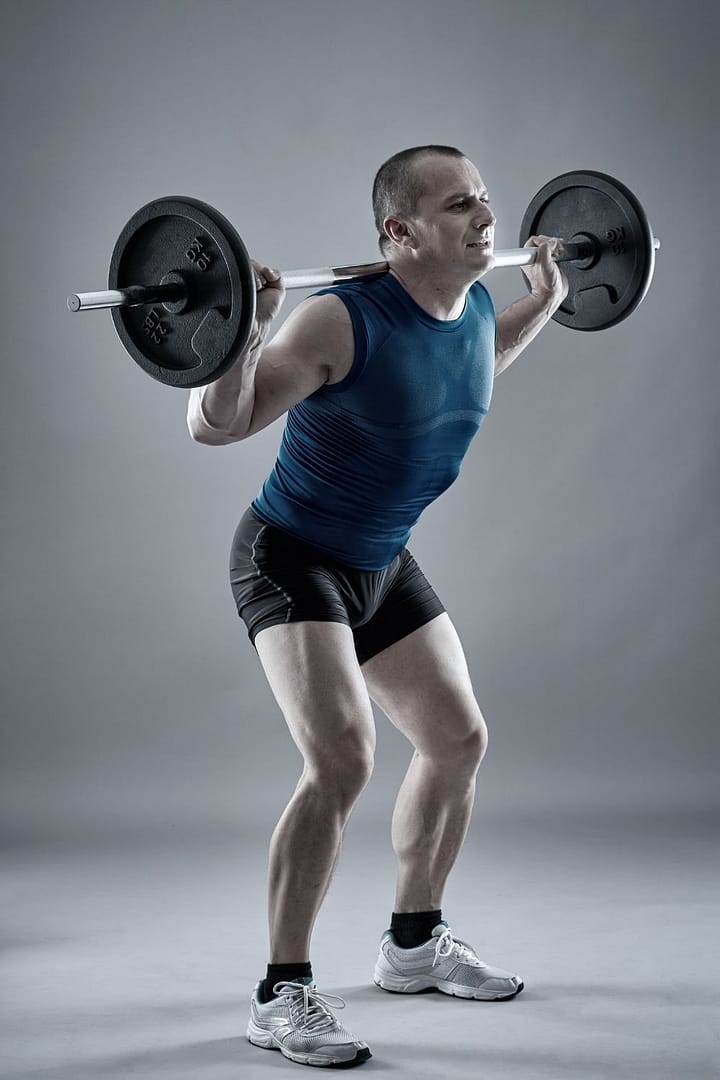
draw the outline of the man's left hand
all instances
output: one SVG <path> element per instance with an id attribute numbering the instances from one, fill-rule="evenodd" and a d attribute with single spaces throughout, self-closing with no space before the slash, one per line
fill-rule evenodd
<path id="1" fill-rule="evenodd" d="M 527 248 L 534 247 L 538 249 L 538 254 L 534 262 L 521 268 L 530 285 L 531 294 L 544 302 L 551 301 L 556 310 L 568 294 L 568 280 L 553 257 L 562 250 L 563 243 L 560 238 L 541 236 L 530 236 L 524 246 Z"/>

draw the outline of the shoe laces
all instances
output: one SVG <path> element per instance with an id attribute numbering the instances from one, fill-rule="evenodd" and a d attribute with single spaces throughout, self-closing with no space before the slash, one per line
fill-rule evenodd
<path id="1" fill-rule="evenodd" d="M 313 1032 L 321 1031 L 338 1023 L 330 1010 L 334 1008 L 345 1008 L 346 1004 L 343 998 L 334 995 L 322 994 L 314 986 L 287 981 L 275 983 L 273 990 L 278 997 L 286 1000 L 289 1010 L 290 1018 L 294 1026 Z"/>
<path id="2" fill-rule="evenodd" d="M 479 959 L 470 945 L 464 942 L 454 938 L 448 927 L 438 937 L 435 948 L 435 958 L 432 965 L 434 967 L 440 959 L 452 956 L 456 959 L 474 966 L 481 967 L 486 966 Z"/>

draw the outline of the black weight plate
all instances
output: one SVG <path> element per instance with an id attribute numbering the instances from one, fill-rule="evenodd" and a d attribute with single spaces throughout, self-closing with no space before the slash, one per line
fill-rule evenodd
<path id="1" fill-rule="evenodd" d="M 641 204 L 624 184 L 604 173 L 587 170 L 563 174 L 548 183 L 534 196 L 523 218 L 520 233 L 520 244 L 524 245 L 530 235 L 554 236 L 570 241 L 578 234 L 591 235 L 597 247 L 597 256 L 591 265 L 564 261 L 561 266 L 569 281 L 568 296 L 553 317 L 557 322 L 575 329 L 589 331 L 604 329 L 620 322 L 632 313 L 646 295 L 654 272 L 655 252 L 652 230 Z"/>
<path id="2" fill-rule="evenodd" d="M 231 223 L 212 206 L 191 197 L 173 196 L 155 200 L 139 209 L 124 227 L 113 250 L 109 273 L 109 289 L 162 283 L 166 275 L 180 274 L 187 287 L 188 297 L 186 304 L 156 304 L 112 309 L 112 315 L 118 335 L 129 353 L 142 369 L 162 383 L 181 388 L 200 387 L 220 377 L 238 357 L 249 340 L 255 315 L 256 288 L 251 263 L 243 242 Z"/>

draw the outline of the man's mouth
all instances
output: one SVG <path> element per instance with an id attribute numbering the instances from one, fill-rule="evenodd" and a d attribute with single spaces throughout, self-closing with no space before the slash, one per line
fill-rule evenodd
<path id="1" fill-rule="evenodd" d="M 492 242 L 489 238 L 485 238 L 468 244 L 467 246 L 474 248 L 489 248 L 492 246 Z"/>

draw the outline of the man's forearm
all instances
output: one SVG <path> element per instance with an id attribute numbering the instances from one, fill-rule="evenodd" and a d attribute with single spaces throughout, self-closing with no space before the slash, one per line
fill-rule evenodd
<path id="1" fill-rule="evenodd" d="M 506 369 L 535 337 L 551 318 L 563 301 L 552 295 L 541 297 L 529 294 L 510 305 L 498 314 L 496 322 L 496 356 L 494 374 L 496 376 Z"/>
<path id="2" fill-rule="evenodd" d="M 254 387 L 256 367 L 264 345 L 266 331 L 256 335 L 250 345 L 227 372 L 210 384 L 191 390 L 188 406 L 187 423 L 193 438 L 218 444 L 236 441 L 237 435 L 249 427 L 254 406 Z"/>

